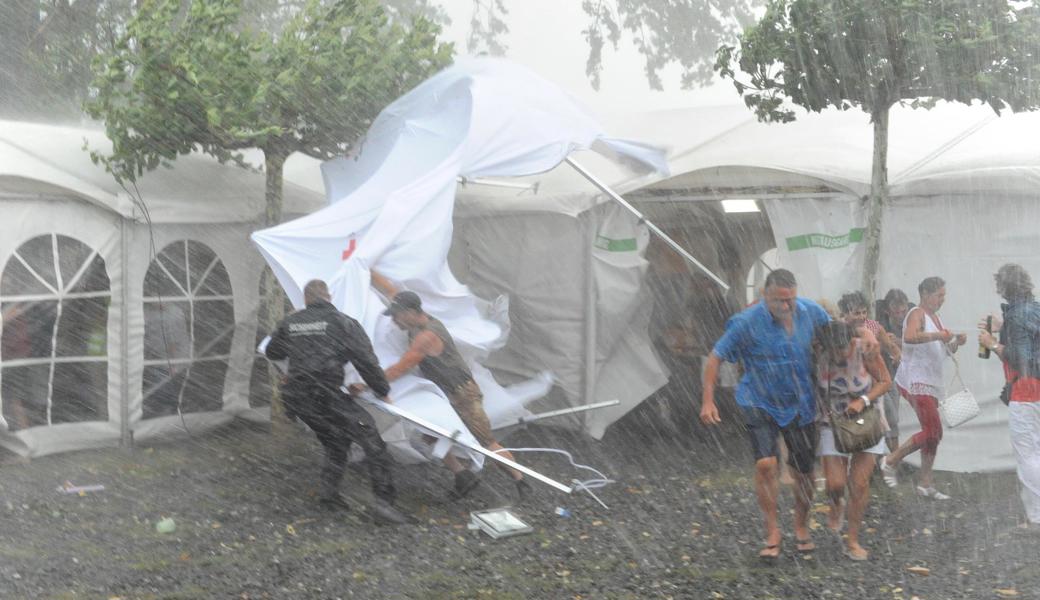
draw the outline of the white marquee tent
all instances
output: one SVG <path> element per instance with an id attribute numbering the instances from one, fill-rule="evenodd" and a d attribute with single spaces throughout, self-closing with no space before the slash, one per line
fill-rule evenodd
<path id="1" fill-rule="evenodd" d="M 804 297 L 835 299 L 859 286 L 862 260 L 860 245 L 870 179 L 872 130 L 866 114 L 856 111 L 803 115 L 791 124 L 761 124 L 741 105 L 628 115 L 611 123 L 614 134 L 668 146 L 671 177 L 660 181 L 633 180 L 595 157 L 584 159 L 650 218 L 663 225 L 692 211 L 700 217 L 719 209 L 719 199 L 758 199 L 768 217 L 768 228 L 741 228 L 742 215 L 725 215 L 731 227 L 700 229 L 692 253 L 727 241 L 739 248 L 739 269 L 721 269 L 743 301 L 744 278 L 762 251 L 777 245 L 781 264 L 795 271 Z M 947 304 L 941 312 L 947 327 L 973 336 L 974 324 L 987 312 L 1000 310 L 991 275 L 1004 262 L 1018 262 L 1040 277 L 1039 189 L 1040 153 L 1033 141 L 1040 132 L 1040 114 L 997 114 L 982 106 L 940 105 L 930 111 L 895 108 L 891 118 L 889 161 L 891 200 L 884 213 L 880 291 L 899 286 L 914 300 L 919 280 L 937 274 L 948 280 Z M 592 239 L 612 237 L 602 231 L 608 199 L 565 165 L 546 175 L 522 180 L 538 186 L 538 192 L 475 186 L 459 197 L 459 264 L 471 267 L 470 284 L 525 295 L 523 321 L 536 331 L 530 336 L 514 335 L 506 361 L 509 366 L 554 364 L 569 394 L 595 401 L 655 381 L 650 362 L 634 362 L 624 346 L 647 348 L 645 329 L 637 319 L 604 324 L 602 314 L 627 314 L 615 305 L 645 301 L 630 290 L 643 289 L 636 274 L 629 289 L 606 288 L 611 280 L 587 267 L 603 267 Z M 947 434 L 936 467 L 963 471 L 1013 468 L 1003 409 L 997 398 L 1003 381 L 997 362 L 975 359 L 971 344 L 959 355 L 964 379 L 984 405 L 981 417 Z M 578 341 L 584 319 L 601 320 L 595 335 L 613 342 L 617 360 L 602 346 L 598 348 L 598 368 L 587 372 L 589 350 Z M 588 415 L 584 426 L 595 435 L 639 401 L 631 400 L 616 409 Z M 507 234 L 522 231 L 524 262 L 502 253 Z M 915 431 L 916 420 L 908 406 L 903 405 L 903 437 Z M 584 308 L 594 298 L 600 308 L 594 314 Z M 506 264 L 523 264 L 522 269 L 505 270 Z M 581 386 L 591 380 L 592 395 Z M 709 267 L 720 267 L 709 255 Z"/>
<path id="2" fill-rule="evenodd" d="M 622 406 L 587 414 L 579 424 L 595 436 L 666 381 L 667 373 L 654 357 L 646 331 L 645 231 L 564 164 L 550 173 L 509 181 L 519 188 L 470 182 L 458 193 L 451 263 L 456 275 L 484 298 L 510 295 L 511 337 L 506 347 L 492 355 L 490 365 L 505 382 L 548 368 L 557 375 L 557 390 L 532 410 L 618 398 Z M 693 253 L 742 291 L 746 272 L 764 249 L 779 246 L 780 262 L 798 274 L 803 296 L 835 298 L 858 283 L 863 200 L 869 189 L 872 133 L 866 115 L 855 111 L 801 116 L 794 124 L 762 125 L 742 106 L 655 112 L 604 120 L 611 134 L 669 146 L 671 178 L 636 178 L 596 154 L 582 153 L 574 158 L 630 198 L 654 222 L 716 220 L 689 237 Z M 990 276 L 1002 262 L 1017 261 L 1040 277 L 1037 188 L 1040 153 L 1031 142 L 1040 132 L 1040 114 L 995 116 L 987 107 L 939 106 L 930 111 L 898 109 L 892 114 L 889 158 L 892 203 L 885 210 L 881 289 L 900 286 L 913 298 L 920 279 L 937 273 L 948 281 L 948 301 L 941 313 L 950 328 L 969 333 L 980 315 L 999 307 Z M 6 123 L 0 129 L 0 183 L 11 233 L 0 244 L 0 260 L 8 265 L 21 245 L 36 236 L 57 234 L 78 239 L 103 257 L 109 281 L 106 419 L 81 422 L 55 424 L 3 434 L 2 443 L 29 454 L 117 442 L 122 422 L 139 434 L 178 427 L 176 416 L 143 417 L 143 374 L 157 359 L 144 359 L 149 233 L 131 199 L 81 152 L 82 139 L 98 133 Z M 260 211 L 262 178 L 194 156 L 145 178 L 140 191 L 151 210 L 158 253 L 179 239 L 203 242 L 223 263 L 233 291 L 234 333 L 221 405 L 211 416 L 251 412 L 245 397 L 255 332 L 255 307 L 261 260 L 244 242 Z M 1013 465 L 999 401 L 1000 373 L 995 360 L 985 363 L 966 351 L 961 360 L 966 382 L 983 402 L 983 416 L 946 435 L 937 468 L 960 470 L 1003 469 Z M 287 168 L 289 212 L 308 212 L 321 205 L 318 166 L 299 161 Z M 745 227 L 747 216 L 721 214 L 717 199 L 756 198 L 765 209 L 766 227 Z M 708 250 L 725 242 L 738 248 L 735 268 Z M 46 289 L 8 295 L 3 281 L 0 290 L 5 307 L 27 295 L 59 295 Z M 60 355 L 49 361 L 55 377 L 68 360 Z M 916 420 L 907 410 L 901 418 L 907 436 Z M 3 371 L 36 363 L 13 363 L 2 352 Z M 3 415 L 12 420 L 5 388 Z"/>
<path id="3" fill-rule="evenodd" d="M 0 297 L 5 315 L 0 353 L 0 393 L 7 430 L 0 433 L 0 445 L 28 456 L 117 444 L 132 433 L 142 437 L 178 430 L 185 424 L 193 431 L 251 413 L 263 416 L 264 408 L 249 406 L 259 284 L 264 263 L 248 244 L 248 234 L 263 223 L 264 176 L 199 155 L 181 157 L 172 168 L 161 168 L 142 177 L 137 188 L 122 189 L 103 168 L 93 164 L 83 146 L 108 152 L 110 145 L 101 130 L 0 121 L 0 192 L 5 230 L 0 239 Z M 311 213 L 325 202 L 321 195 L 289 183 L 285 188 L 286 213 Z M 185 421 L 174 413 L 180 400 Z M 135 195 L 147 206 L 148 220 Z"/>

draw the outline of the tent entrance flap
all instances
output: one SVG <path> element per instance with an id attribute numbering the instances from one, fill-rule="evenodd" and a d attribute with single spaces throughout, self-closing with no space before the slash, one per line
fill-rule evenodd
<path id="1" fill-rule="evenodd" d="M 703 272 L 719 285 L 723 290 L 728 291 L 730 286 L 721 278 L 700 262 L 655 224 L 647 219 L 642 213 L 595 176 L 571 158 L 567 157 L 564 161 L 594 185 L 635 216 L 659 237 L 686 260 Z"/>

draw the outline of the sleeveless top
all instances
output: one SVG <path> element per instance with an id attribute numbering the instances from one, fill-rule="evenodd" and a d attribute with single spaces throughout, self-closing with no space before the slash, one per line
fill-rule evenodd
<path id="1" fill-rule="evenodd" d="M 844 365 L 836 365 L 827 360 L 817 360 L 816 379 L 818 391 L 817 398 L 817 422 L 828 423 L 830 411 L 843 412 L 851 399 L 856 398 L 867 393 L 873 385 L 872 378 L 865 366 L 862 340 L 855 339 L 855 349 Z"/>
<path id="2" fill-rule="evenodd" d="M 452 393 L 460 387 L 473 379 L 472 373 L 459 352 L 450 334 L 441 322 L 427 314 L 428 322 L 426 326 L 413 332 L 409 332 L 409 342 L 412 342 L 417 334 L 423 331 L 429 331 L 433 333 L 441 340 L 443 347 L 442 353 L 437 356 L 427 356 L 419 363 L 420 371 L 425 377 L 447 393 Z"/>
<path id="3" fill-rule="evenodd" d="M 902 358 L 895 377 L 895 383 L 901 388 L 908 391 L 912 395 L 926 395 L 941 399 L 943 393 L 943 364 L 947 353 L 945 343 L 940 340 L 917 344 L 906 343 L 905 338 L 909 316 L 922 308 L 916 307 L 907 313 L 903 323 L 903 333 Z M 923 331 L 927 333 L 939 333 L 942 325 L 937 316 L 932 318 L 925 312 Z"/>

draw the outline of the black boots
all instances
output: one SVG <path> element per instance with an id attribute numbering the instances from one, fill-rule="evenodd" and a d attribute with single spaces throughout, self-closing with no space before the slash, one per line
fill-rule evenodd
<path id="1" fill-rule="evenodd" d="M 416 520 L 412 517 L 403 513 L 389 502 L 383 499 L 376 498 L 370 508 L 371 513 L 376 523 L 383 524 L 399 525 L 416 523 Z"/>
<path id="2" fill-rule="evenodd" d="M 319 503 L 321 507 L 327 510 L 339 510 L 350 511 L 350 505 L 342 494 L 335 493 L 328 495 L 322 495 L 319 499 Z"/>

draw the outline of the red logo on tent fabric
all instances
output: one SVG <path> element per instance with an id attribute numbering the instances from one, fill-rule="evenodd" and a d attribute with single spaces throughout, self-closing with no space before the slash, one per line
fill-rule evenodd
<path id="1" fill-rule="evenodd" d="M 350 239 L 347 248 L 343 251 L 342 256 L 342 260 L 345 261 L 352 255 L 356 248 L 356 239 Z"/>

